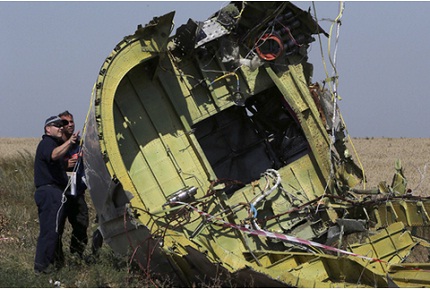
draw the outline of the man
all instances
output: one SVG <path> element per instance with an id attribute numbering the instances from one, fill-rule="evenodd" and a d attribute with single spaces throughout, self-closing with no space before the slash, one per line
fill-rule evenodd
<path id="1" fill-rule="evenodd" d="M 51 116 L 45 122 L 44 129 L 44 133 L 36 151 L 34 166 L 34 181 L 36 189 L 34 198 L 38 208 L 40 231 L 37 243 L 34 267 L 35 273 L 47 273 L 52 270 L 54 266 L 58 267 L 62 266 L 63 259 L 61 237 L 64 225 L 63 206 L 63 192 L 67 185 L 68 181 L 63 159 L 69 148 L 77 142 L 77 135 L 73 134 L 65 141 L 63 141 L 63 128 L 68 122 L 56 116 Z"/>
<path id="2" fill-rule="evenodd" d="M 72 180 L 76 179 L 76 183 L 71 182 L 70 186 L 66 192 L 67 201 L 65 204 L 65 214 L 72 227 L 72 233 L 70 245 L 70 252 L 73 254 L 78 254 L 79 258 L 83 258 L 83 254 L 88 241 L 87 233 L 87 229 L 89 225 L 89 220 L 88 207 L 85 198 L 85 194 L 86 186 L 82 178 L 84 177 L 84 168 L 82 160 L 79 138 L 76 143 L 70 147 L 64 157 L 67 167 L 67 171 Z M 66 110 L 58 116 L 63 120 L 67 121 L 69 123 L 64 127 L 63 136 L 63 141 L 65 141 L 73 135 L 75 130 L 75 125 L 73 115 Z"/>

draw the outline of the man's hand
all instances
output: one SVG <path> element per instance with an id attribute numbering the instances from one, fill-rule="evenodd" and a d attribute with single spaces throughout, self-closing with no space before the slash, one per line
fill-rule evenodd
<path id="1" fill-rule="evenodd" d="M 69 140 L 71 144 L 75 144 L 77 141 L 78 140 L 80 131 L 73 133 L 69 139 Z"/>
<path id="2" fill-rule="evenodd" d="M 74 168 L 77 162 L 78 158 L 78 154 L 77 153 L 73 155 L 72 154 L 71 158 L 68 159 L 68 168 Z"/>

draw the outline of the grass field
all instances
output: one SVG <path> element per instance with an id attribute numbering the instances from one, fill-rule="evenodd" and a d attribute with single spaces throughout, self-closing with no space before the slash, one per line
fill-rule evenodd
<path id="1" fill-rule="evenodd" d="M 368 181 L 366 186 L 371 187 L 375 186 L 381 181 L 387 181 L 389 184 L 394 173 L 394 164 L 397 159 L 401 159 L 406 176 L 409 182 L 409 187 L 417 194 L 430 194 L 430 180 L 428 174 L 430 174 L 430 138 L 353 138 L 349 145 L 351 153 L 358 164 L 362 164 Z M 34 153 L 40 138 L 0 138 L 0 147 L 1 157 L 6 158 L 12 156 L 16 156 L 25 152 Z M 351 143 L 355 148 L 357 152 L 358 158 L 354 155 L 354 151 Z"/>
<path id="2" fill-rule="evenodd" d="M 0 288 L 17 288 L 36 287 L 40 288 L 59 287 L 83 287 L 87 288 L 126 287 L 155 287 L 150 282 L 155 282 L 141 275 L 141 271 L 134 268 L 125 257 L 120 257 L 113 253 L 108 246 L 103 246 L 96 261 L 88 263 L 72 255 L 68 251 L 70 239 L 70 224 L 67 223 L 63 239 L 63 243 L 66 262 L 65 267 L 60 271 L 50 274 L 34 275 L 33 270 L 34 257 L 39 228 L 37 207 L 34 201 L 33 166 L 35 152 L 39 139 L 35 138 L 9 138 L 0 140 L 0 150 L 2 154 L 0 158 L 0 274 Z M 90 212 L 90 224 L 95 219 L 95 212 L 88 194 L 86 196 Z M 88 229 L 89 239 L 95 227 Z M 90 254 L 90 246 L 87 246 L 86 256 Z"/>
<path id="3" fill-rule="evenodd" d="M 63 237 L 66 257 L 66 267 L 52 275 L 37 276 L 33 274 L 33 266 L 35 247 L 39 229 L 38 225 L 37 208 L 34 202 L 33 167 L 32 167 L 34 155 L 39 139 L 35 138 L 2 138 L 0 142 L 0 255 L 0 287 L 100 287 L 169 287 L 146 277 L 125 258 L 116 256 L 107 246 L 103 246 L 100 256 L 96 263 L 88 264 L 67 254 L 68 242 L 70 235 L 70 225 L 66 226 L 65 236 Z M 368 180 L 367 188 L 375 187 L 380 181 L 385 181 L 390 185 L 394 170 L 394 164 L 397 159 L 401 159 L 404 169 L 404 173 L 408 180 L 408 186 L 415 195 L 430 196 L 430 183 L 428 167 L 430 163 L 430 139 L 390 138 L 354 138 L 349 145 L 352 155 L 355 147 L 359 157 L 353 156 L 357 163 L 361 163 Z M 94 210 L 87 194 L 87 201 L 90 206 L 91 221 L 94 217 Z"/>
<path id="4" fill-rule="evenodd" d="M 359 158 L 355 158 L 356 162 L 360 161 L 363 165 L 364 171 L 368 181 L 367 186 L 372 187 L 376 186 L 381 181 L 386 181 L 390 185 L 394 172 L 394 165 L 396 160 L 400 159 L 404 169 L 404 173 L 408 180 L 408 187 L 412 190 L 414 194 L 425 196 L 430 195 L 430 138 L 354 138 L 352 142 L 357 151 Z"/>
<path id="5" fill-rule="evenodd" d="M 38 144 L 40 140 L 40 138 L 0 138 L 0 146 L 1 158 L 6 158 L 20 155 L 22 153 L 28 152 L 33 154 L 36 150 Z"/>

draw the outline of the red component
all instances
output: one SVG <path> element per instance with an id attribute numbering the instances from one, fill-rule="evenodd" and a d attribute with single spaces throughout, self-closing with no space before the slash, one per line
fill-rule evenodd
<path id="1" fill-rule="evenodd" d="M 274 34 L 264 34 L 262 37 L 257 40 L 256 45 L 256 51 L 260 58 L 264 59 L 265 60 L 270 61 L 274 60 L 280 56 L 283 51 L 284 47 L 284 46 L 280 37 Z"/>

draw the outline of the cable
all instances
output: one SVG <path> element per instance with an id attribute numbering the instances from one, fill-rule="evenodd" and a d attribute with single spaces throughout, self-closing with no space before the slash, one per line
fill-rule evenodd
<path id="1" fill-rule="evenodd" d="M 335 125 L 337 117 L 339 117 L 340 121 L 344 127 L 347 137 L 351 144 L 355 155 L 357 159 L 362 172 L 363 176 L 365 175 L 364 169 L 350 136 L 348 131 L 344 120 L 338 108 L 338 100 L 342 100 L 341 99 L 338 94 L 338 78 L 339 78 L 336 64 L 340 30 L 341 23 L 341 19 L 343 15 L 344 9 L 344 2 L 340 0 L 339 5 L 339 12 L 336 18 L 332 22 L 329 33 L 328 42 L 328 54 L 330 63 L 333 69 L 334 77 L 329 77 L 326 61 L 325 61 L 321 38 L 320 33 L 318 36 L 322 61 L 326 77 L 325 81 L 328 83 L 330 92 L 332 94 L 333 108 L 332 125 L 331 140 L 329 150 L 329 154 L 331 158 L 332 147 L 336 140 L 336 129 Z M 333 57 L 331 55 L 331 43 L 332 39 L 333 29 L 336 24 L 336 30 L 335 45 Z M 329 183 L 333 177 L 334 173 L 334 165 L 332 161 L 331 164 L 330 176 L 328 182 Z M 318 26 L 318 19 L 315 4 L 313 0 L 314 17 Z M 365 182 L 363 182 L 364 187 L 365 189 Z M 325 191 L 328 187 L 327 184 Z"/>
<path id="2" fill-rule="evenodd" d="M 255 48 L 258 55 L 263 59 L 268 61 L 272 61 L 277 59 L 282 53 L 284 49 L 282 40 L 281 40 L 279 36 L 275 34 L 264 34 L 258 41 L 256 44 L 256 48 Z M 265 52 L 261 51 L 261 47 L 267 42 L 270 49 L 267 49 L 270 51 Z M 277 51 L 272 52 L 274 44 L 277 45 Z M 264 42 L 259 45 L 257 45 L 259 41 L 263 41 Z"/>
<path id="3" fill-rule="evenodd" d="M 250 210 L 249 211 L 251 215 L 251 212 L 253 216 L 252 223 L 257 230 L 261 230 L 255 219 L 257 217 L 257 213 L 256 206 L 262 199 L 268 196 L 278 187 L 281 182 L 281 177 L 279 173 L 275 170 L 273 169 L 269 169 L 263 174 L 265 175 L 273 177 L 272 178 L 276 177 L 276 181 L 274 185 L 268 190 L 266 192 L 266 190 L 252 202 L 251 202 L 250 206 Z"/>
<path id="4" fill-rule="evenodd" d="M 89 108 L 87 112 L 87 113 L 83 126 L 82 130 L 82 134 L 79 145 L 81 151 L 82 147 L 83 140 L 86 134 L 88 121 L 90 113 L 94 103 L 95 103 L 95 92 L 96 86 L 94 83 L 91 95 Z"/>
<path id="5" fill-rule="evenodd" d="M 90 106 L 86 116 L 82 130 L 82 136 L 81 136 L 79 144 L 78 159 L 73 168 L 72 173 L 76 173 L 79 165 L 80 165 L 82 156 L 81 158 L 80 156 L 82 151 L 82 145 L 84 137 L 86 133 L 86 128 L 92 106 L 94 102 L 94 94 L 95 86 L 94 84 L 91 97 Z M 66 192 L 71 185 L 72 178 L 70 177 L 66 186 L 62 193 L 62 197 L 61 204 L 56 214 L 56 231 L 58 234 L 58 229 L 60 213 L 63 207 L 63 206 L 67 201 Z"/>

